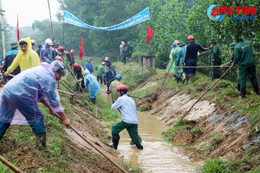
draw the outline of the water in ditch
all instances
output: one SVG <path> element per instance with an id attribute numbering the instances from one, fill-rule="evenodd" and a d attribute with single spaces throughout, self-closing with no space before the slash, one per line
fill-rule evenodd
<path id="1" fill-rule="evenodd" d="M 147 113 L 138 112 L 138 119 L 139 123 L 138 128 L 139 134 L 142 139 L 143 150 L 138 150 L 135 145 L 130 145 L 131 140 L 126 130 L 123 130 L 120 134 L 120 140 L 118 148 L 120 154 L 126 162 L 131 162 L 133 166 L 138 166 L 142 168 L 144 172 L 161 173 L 189 173 L 196 172 L 196 168 L 200 167 L 198 163 L 191 162 L 189 158 L 179 152 L 177 147 L 174 147 L 170 144 L 164 141 L 161 136 L 162 132 L 166 130 L 166 126 L 156 117 L 152 116 Z M 110 102 L 110 95 L 104 94 L 106 93 L 101 93 L 106 101 Z"/>

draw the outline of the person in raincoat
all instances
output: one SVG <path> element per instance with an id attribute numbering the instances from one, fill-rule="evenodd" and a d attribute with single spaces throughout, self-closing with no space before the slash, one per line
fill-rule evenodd
<path id="1" fill-rule="evenodd" d="M 95 68 L 97 72 L 97 80 L 99 83 L 99 80 L 102 85 L 103 83 L 103 76 L 105 72 L 105 62 L 101 62 L 103 63 Z"/>
<path id="2" fill-rule="evenodd" d="M 174 65 L 179 66 L 183 66 L 185 59 L 186 49 L 187 45 L 183 42 L 182 41 L 177 45 L 182 48 L 180 50 L 179 52 L 176 60 L 176 64 Z M 186 73 L 185 69 L 179 68 L 176 73 L 176 79 L 178 84 L 181 79 L 182 74 L 184 77 L 182 81 L 184 83 L 186 79 L 186 75 L 185 71 Z"/>
<path id="3" fill-rule="evenodd" d="M 50 64 L 54 59 L 54 49 L 51 47 L 53 44 L 51 40 L 51 39 L 48 38 L 47 40 L 46 38 L 45 45 L 44 49 L 41 50 L 40 57 L 41 63 L 44 62 L 46 62 Z"/>
<path id="4" fill-rule="evenodd" d="M 12 63 L 8 68 L 6 72 L 4 74 L 5 76 L 9 76 L 10 72 L 11 73 L 19 66 L 21 72 L 33 67 L 41 65 L 40 64 L 40 59 L 37 53 L 33 49 L 32 51 L 30 37 L 26 38 L 24 38 L 20 40 L 18 46 L 19 44 L 20 50 L 19 52 Z"/>
<path id="5" fill-rule="evenodd" d="M 114 103 L 118 98 L 117 89 L 116 91 L 117 86 L 122 85 L 122 83 L 120 81 L 122 80 L 122 76 L 121 75 L 117 75 L 116 74 L 115 79 L 111 84 L 110 88 L 111 92 L 112 103 Z"/>
<path id="6" fill-rule="evenodd" d="M 84 70 L 85 69 L 87 69 L 91 74 L 94 70 L 93 69 L 93 66 L 91 62 L 91 59 L 88 59 L 86 63 L 85 64 Z"/>
<path id="7" fill-rule="evenodd" d="M 62 120 L 62 122 L 65 126 L 70 127 L 71 125 L 69 120 L 64 113 L 64 109 L 60 106 L 60 98 L 58 92 L 57 93 L 56 81 L 59 81 L 62 77 L 66 75 L 65 67 L 63 63 L 57 60 L 50 64 L 46 63 L 42 63 L 41 65 L 24 71 L 19 74 L 7 83 L 3 89 L 1 94 L 0 115 L 0 141 L 9 127 L 14 117 L 15 110 L 18 109 L 24 117 L 32 129 L 33 132 L 36 136 L 36 144 L 37 148 L 42 149 L 46 148 L 46 128 L 44 124 L 44 117 L 38 105 L 39 101 L 49 108 L 50 114 L 54 115 L 54 112 L 58 114 Z"/>
<path id="8" fill-rule="evenodd" d="M 167 66 L 166 71 L 166 72 L 171 74 L 175 74 L 175 62 L 177 58 L 179 52 L 181 48 L 176 44 L 180 42 L 177 40 L 175 40 L 172 44 L 172 48 L 169 56 L 170 60 Z"/>
<path id="9" fill-rule="evenodd" d="M 91 74 L 90 73 L 87 69 L 85 69 L 84 76 L 84 85 L 88 87 L 90 98 L 93 104 L 97 103 L 96 102 L 96 94 L 101 91 L 101 87 L 100 87 L 98 82 L 95 76 Z"/>

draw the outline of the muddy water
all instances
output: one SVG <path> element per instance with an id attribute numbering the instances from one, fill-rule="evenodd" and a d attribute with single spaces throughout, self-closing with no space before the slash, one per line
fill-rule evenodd
<path id="1" fill-rule="evenodd" d="M 178 148 L 174 147 L 167 143 L 163 141 L 161 136 L 162 132 L 166 130 L 166 126 L 156 117 L 150 115 L 146 113 L 142 113 L 138 112 L 138 116 L 139 126 L 138 130 L 140 135 L 142 139 L 142 144 L 145 148 L 142 150 L 138 150 L 135 145 L 130 145 L 131 140 L 126 130 L 123 130 L 120 134 L 120 140 L 118 148 L 119 152 L 120 150 L 120 154 L 124 159 L 124 161 L 131 162 L 135 166 L 139 166 L 143 168 L 144 172 L 148 172 L 150 171 L 154 173 L 187 173 L 196 172 L 195 170 L 199 165 L 191 162 L 186 156 L 182 155 L 178 152 Z M 100 93 L 108 103 L 111 103 L 110 95 L 105 94 L 104 90 Z"/>

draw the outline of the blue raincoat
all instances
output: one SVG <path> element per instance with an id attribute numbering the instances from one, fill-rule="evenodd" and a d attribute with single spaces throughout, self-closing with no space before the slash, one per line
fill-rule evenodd
<path id="1" fill-rule="evenodd" d="M 85 68 L 83 69 L 87 69 L 91 74 L 94 70 L 93 69 L 93 66 L 91 62 L 86 62 L 85 64 Z"/>
<path id="2" fill-rule="evenodd" d="M 7 83 L 3 89 L 1 96 L 0 115 L 0 123 L 11 123 L 12 119 L 13 119 L 15 110 L 18 109 L 26 119 L 29 125 L 33 126 L 39 124 L 44 124 L 44 118 L 42 113 L 39 108 L 37 103 L 46 100 L 49 104 L 53 112 L 60 113 L 64 111 L 60 104 L 60 98 L 56 86 L 56 81 L 53 69 L 51 67 L 48 63 L 42 63 L 41 65 L 24 71 L 19 74 Z"/>
<path id="3" fill-rule="evenodd" d="M 53 55 L 54 57 L 54 49 L 52 48 L 53 47 L 47 48 L 47 44 L 45 44 L 45 48 L 41 50 L 40 55 L 40 62 L 43 63 L 41 62 L 46 62 L 50 64 L 53 60 L 54 59 Z"/>
<path id="4" fill-rule="evenodd" d="M 90 98 L 94 98 L 96 97 L 96 93 L 100 92 L 101 90 L 101 88 L 95 76 L 91 74 L 90 73 L 89 71 L 85 70 L 84 75 L 84 85 L 87 86 L 88 86 L 88 87 Z"/>

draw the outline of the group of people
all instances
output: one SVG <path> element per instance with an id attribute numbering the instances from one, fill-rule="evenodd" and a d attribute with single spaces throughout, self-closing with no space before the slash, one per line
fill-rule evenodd
<path id="1" fill-rule="evenodd" d="M 45 57 L 40 64 L 40 58 L 36 51 L 32 50 L 32 43 L 29 37 L 24 39 L 21 39 L 17 45 L 13 43 L 11 51 L 7 55 L 7 56 L 4 68 L 6 69 L 5 74 L 7 76 L 11 73 L 15 74 L 16 76 L 8 81 L 2 90 L 1 94 L 0 115 L 0 141 L 9 127 L 9 126 L 16 123 L 14 117 L 17 109 L 25 119 L 27 121 L 24 125 L 29 124 L 36 137 L 36 147 L 41 150 L 46 148 L 46 127 L 45 127 L 43 114 L 39 108 L 38 103 L 41 103 L 49 109 L 50 114 L 59 116 L 66 127 L 71 127 L 70 120 L 67 118 L 61 105 L 60 98 L 55 81 L 59 81 L 67 75 L 67 68 L 61 59 L 56 60 L 52 60 L 50 55 L 54 52 L 50 49 L 51 42 L 46 41 L 45 48 L 40 52 L 40 56 Z M 113 148 L 117 149 L 120 137 L 119 134 L 123 129 L 127 129 L 132 140 L 138 149 L 143 149 L 140 138 L 138 134 L 138 122 L 136 110 L 136 106 L 134 100 L 127 96 L 128 88 L 120 83 L 122 76 L 116 75 L 115 66 L 110 64 L 112 63 L 107 56 L 104 61 L 97 69 L 102 68 L 101 76 L 104 72 L 104 80 L 108 87 L 108 92 L 111 84 L 112 92 L 113 105 L 111 106 L 111 110 L 120 109 L 123 120 L 112 127 L 112 140 L 113 144 L 109 145 Z M 81 88 L 82 90 L 86 86 L 88 87 L 90 98 L 93 103 L 96 102 L 95 98 L 97 92 L 101 91 L 97 78 L 91 74 L 93 71 L 93 67 L 90 58 L 83 69 L 78 63 L 73 63 L 73 71 L 76 75 L 77 83 L 83 83 L 83 85 L 78 85 L 77 89 Z M 19 44 L 20 51 L 17 49 Z M 104 68 L 107 68 L 106 73 Z M 11 62 L 11 58 L 14 60 Z M 14 70 L 20 70 L 18 72 Z"/>
<path id="2" fill-rule="evenodd" d="M 125 65 L 128 58 L 128 61 L 131 61 L 132 54 L 133 52 L 133 48 L 128 40 L 128 44 L 127 44 L 123 41 L 121 41 L 121 43 L 119 47 L 120 51 L 120 58 L 121 62 Z"/>
<path id="3" fill-rule="evenodd" d="M 231 60 L 227 64 L 222 64 L 221 55 L 221 47 L 214 38 L 210 40 L 211 45 L 207 48 L 203 48 L 200 44 L 195 43 L 195 37 L 191 34 L 188 38 L 189 44 L 187 45 L 182 41 L 175 40 L 172 44 L 172 48 L 169 56 L 170 60 L 167 66 L 166 71 L 168 73 L 173 73 L 178 84 L 181 80 L 184 84 L 185 80 L 188 84 L 189 79 L 192 86 L 194 79 L 194 77 L 196 74 L 197 58 L 200 54 L 199 50 L 203 51 L 207 51 L 212 49 L 212 62 L 213 68 L 212 81 L 221 77 L 221 73 L 220 68 L 223 68 L 228 65 L 232 66 L 237 65 L 239 66 L 238 75 L 238 89 L 241 93 L 240 98 L 245 98 L 246 90 L 246 80 L 248 76 L 256 94 L 259 95 L 259 87 L 257 82 L 256 71 L 256 66 L 253 54 L 253 51 L 251 43 L 240 38 L 240 39 L 230 44 L 230 48 L 233 52 Z M 188 68 L 182 68 L 186 66 Z"/>
<path id="4" fill-rule="evenodd" d="M 42 149 L 46 148 L 46 127 L 45 127 L 43 114 L 39 108 L 38 103 L 41 103 L 47 107 L 51 115 L 58 115 L 61 119 L 63 124 L 67 127 L 71 127 L 70 120 L 66 116 L 60 102 L 60 98 L 57 90 L 56 81 L 60 81 L 62 77 L 66 76 L 66 67 L 62 62 L 55 60 L 50 63 L 44 62 L 40 64 L 40 60 L 39 56 L 32 48 L 32 44 L 30 38 L 25 38 L 20 40 L 18 44 L 13 44 L 11 52 L 7 53 L 7 57 L 13 58 L 12 64 L 6 66 L 5 76 L 7 76 L 19 67 L 20 71 L 15 77 L 8 81 L 2 90 L 1 94 L 0 115 L 0 141 L 11 123 L 15 124 L 14 120 L 15 111 L 18 110 L 26 121 L 25 124 L 29 124 L 36 137 L 36 144 L 37 148 Z M 9 63 L 9 58 L 5 60 Z M 19 45 L 19 51 L 16 49 Z"/>

